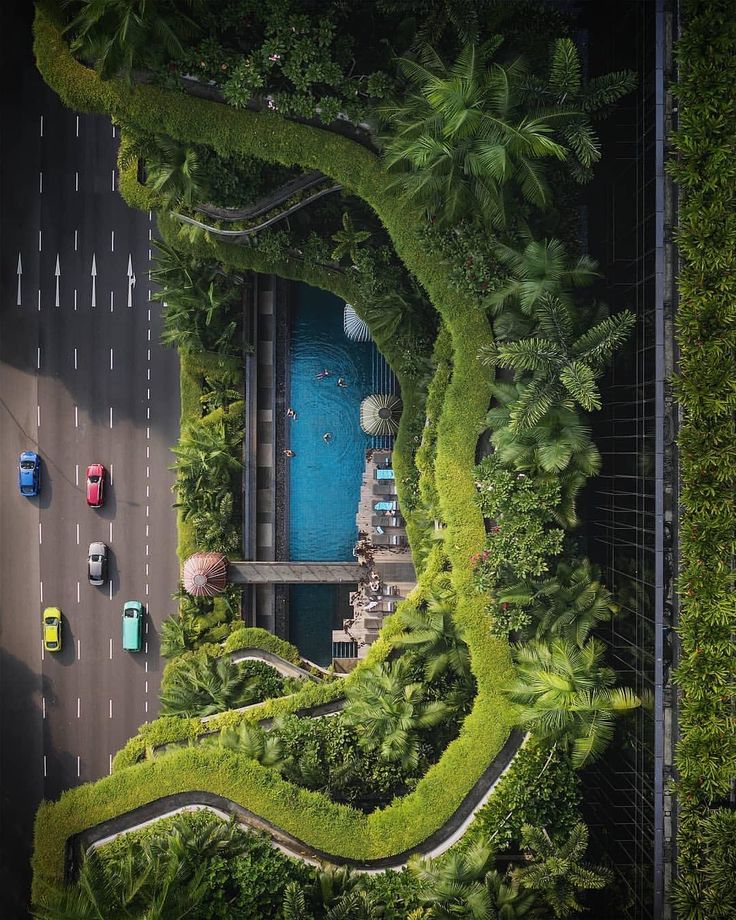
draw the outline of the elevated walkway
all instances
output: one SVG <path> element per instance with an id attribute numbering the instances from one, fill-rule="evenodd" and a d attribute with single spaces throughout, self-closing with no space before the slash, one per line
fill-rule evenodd
<path id="1" fill-rule="evenodd" d="M 228 577 L 232 584 L 348 584 L 357 583 L 366 572 L 360 565 L 350 562 L 250 561 L 229 562 Z"/>

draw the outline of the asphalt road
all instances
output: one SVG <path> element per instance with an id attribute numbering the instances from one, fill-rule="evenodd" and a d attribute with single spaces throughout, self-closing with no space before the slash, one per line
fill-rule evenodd
<path id="1" fill-rule="evenodd" d="M 40 799 L 56 799 L 64 789 L 108 774 L 112 757 L 143 721 L 156 716 L 160 672 L 158 625 L 175 608 L 170 596 L 177 582 L 170 446 L 178 437 L 178 365 L 175 353 L 160 346 L 160 307 L 150 299 L 151 216 L 129 209 L 115 190 L 116 131 L 108 119 L 70 113 L 44 84 L 33 66 L 29 6 L 4 7 L 2 30 L 4 81 L 0 159 L 0 828 L 3 917 L 23 916 L 21 905 L 28 892 L 32 821 Z M 147 605 L 145 646 L 139 655 L 121 651 L 121 605 L 133 597 Z M 22 449 L 38 450 L 42 458 L 42 493 L 29 500 L 18 494 L 16 463 Z M 87 544 L 100 539 L 111 547 L 110 582 L 100 589 L 88 585 L 86 567 Z M 85 466 L 102 462 L 110 472 L 106 506 L 97 512 L 85 506 Z M 64 646 L 59 654 L 42 653 L 41 610 L 50 604 L 62 608 Z"/>

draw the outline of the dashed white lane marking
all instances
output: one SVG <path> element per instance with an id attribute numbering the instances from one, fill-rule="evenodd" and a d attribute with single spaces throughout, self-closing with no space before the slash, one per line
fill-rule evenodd
<path id="1" fill-rule="evenodd" d="M 146 548 L 145 555 L 148 556 L 149 556 L 149 551 L 150 545 L 148 544 L 146 544 Z M 148 526 L 147 524 L 147 528 L 148 530 Z M 148 534 L 147 535 L 148 537 Z"/>
<path id="2" fill-rule="evenodd" d="M 151 311 L 149 307 L 148 312 L 148 321 L 150 324 L 151 318 Z"/>
<path id="3" fill-rule="evenodd" d="M 148 643 L 146 640 L 145 645 L 144 654 L 148 655 Z M 146 694 L 148 691 L 148 683 L 146 680 Z"/>
<path id="4" fill-rule="evenodd" d="M 77 660 L 81 660 L 81 641 L 79 638 L 77 641 Z"/>
<path id="5" fill-rule="evenodd" d="M 114 408 L 110 407 L 109 414 L 109 426 L 111 430 L 113 426 L 113 409 Z"/>
<path id="6" fill-rule="evenodd" d="M 114 480 L 114 476 L 113 473 L 114 467 L 112 463 L 110 465 L 110 484 L 112 485 Z"/>
<path id="7" fill-rule="evenodd" d="M 146 507 L 146 517 L 148 518 L 150 515 L 150 508 L 148 504 Z"/>
<path id="8" fill-rule="evenodd" d="M 78 546 L 80 542 L 80 530 L 79 523 L 76 523 L 76 542 Z"/>
<path id="9" fill-rule="evenodd" d="M 37 348 L 37 369 L 40 369 L 41 355 L 41 349 L 39 345 Z"/>
<path id="10" fill-rule="evenodd" d="M 78 252 L 78 231 L 79 230 L 75 229 L 74 234 L 74 250 Z"/>
<path id="11" fill-rule="evenodd" d="M 145 664 L 145 673 L 148 673 L 148 662 L 146 659 Z"/>
<path id="12" fill-rule="evenodd" d="M 147 465 L 146 468 L 146 478 L 150 478 L 150 465 Z"/>
<path id="13" fill-rule="evenodd" d="M 116 136 L 116 128 L 114 124 L 112 126 L 112 137 L 115 138 Z"/>
<path id="14" fill-rule="evenodd" d="M 147 351 L 147 360 L 150 364 L 151 358 L 151 351 L 150 347 Z"/>
<path id="15" fill-rule="evenodd" d="M 40 405 L 37 405 L 37 427 L 41 428 L 40 427 L 41 423 L 40 418 Z"/>
<path id="16" fill-rule="evenodd" d="M 115 232 L 113 229 L 111 232 L 111 252 L 114 252 L 115 242 Z"/>
<path id="17" fill-rule="evenodd" d="M 41 291 L 42 290 L 38 289 L 37 298 L 37 308 L 40 313 L 41 307 Z"/>
<path id="18" fill-rule="evenodd" d="M 146 620 L 144 626 L 144 631 L 146 635 L 148 635 L 149 629 L 149 624 L 148 620 Z M 150 613 L 150 606 L 149 608 L 149 615 Z"/>
<path id="19" fill-rule="evenodd" d="M 114 291 L 110 290 L 110 312 L 114 312 Z"/>
<path id="20" fill-rule="evenodd" d="M 45 719 L 46 717 L 46 702 L 45 697 L 42 697 L 42 718 Z"/>
<path id="21" fill-rule="evenodd" d="M 78 408 L 76 405 L 74 410 L 75 422 L 75 428 L 78 428 Z"/>
<path id="22" fill-rule="evenodd" d="M 45 653 L 44 642 L 42 638 L 41 643 L 41 655 L 42 663 L 45 659 Z"/>
<path id="23" fill-rule="evenodd" d="M 148 484 L 146 487 L 146 498 L 150 498 L 150 487 Z"/>
<path id="24" fill-rule="evenodd" d="M 47 775 L 47 756 L 43 754 L 43 773 L 44 779 Z"/>
<path id="25" fill-rule="evenodd" d="M 79 605 L 80 601 L 80 583 L 81 582 L 77 581 L 77 602 Z"/>
<path id="26" fill-rule="evenodd" d="M 79 172 L 75 170 L 75 192 L 79 192 Z"/>
<path id="27" fill-rule="evenodd" d="M 113 581 L 114 580 L 110 579 L 109 586 L 109 599 L 112 600 L 113 592 Z"/>
<path id="28" fill-rule="evenodd" d="M 43 173 L 41 170 L 39 173 L 39 194 L 43 194 Z"/>
<path id="29" fill-rule="evenodd" d="M 111 346 L 110 351 L 110 370 L 112 371 L 114 368 L 114 350 Z"/>
<path id="30" fill-rule="evenodd" d="M 152 252 L 150 248 L 149 248 L 148 252 L 148 256 L 149 262 L 152 258 Z"/>
<path id="31" fill-rule="evenodd" d="M 80 768 L 81 770 L 80 763 L 80 755 L 77 755 L 77 776 L 79 779 L 80 775 Z"/>
<path id="32" fill-rule="evenodd" d="M 114 639 L 110 638 L 109 643 L 109 659 L 112 660 L 113 658 L 113 640 Z"/>
<path id="33" fill-rule="evenodd" d="M 41 581 L 39 582 L 40 588 L 40 603 L 43 604 L 43 582 Z"/>
<path id="34" fill-rule="evenodd" d="M 113 523 L 111 520 L 109 523 L 109 543 L 113 542 Z"/>
<path id="35" fill-rule="evenodd" d="M 79 115 L 76 115 L 76 137 L 79 137 Z"/>
<path id="36" fill-rule="evenodd" d="M 146 437 L 148 441 L 150 438 L 150 427 L 147 427 L 146 430 Z"/>
<path id="37" fill-rule="evenodd" d="M 113 717 L 113 703 L 112 699 L 109 699 L 109 718 L 112 719 Z"/>
<path id="38" fill-rule="evenodd" d="M 40 114 L 40 137 L 42 138 L 44 135 L 44 116 Z"/>
<path id="39" fill-rule="evenodd" d="M 150 401 L 150 388 L 147 388 L 147 401 Z"/>
<path id="40" fill-rule="evenodd" d="M 79 719 L 81 716 L 81 700 L 79 696 L 77 699 L 77 718 Z"/>
<path id="41" fill-rule="evenodd" d="M 75 288 L 74 293 L 74 309 L 76 312 L 77 308 L 77 291 Z"/>
<path id="42" fill-rule="evenodd" d="M 78 351 L 76 347 L 74 349 L 74 369 L 78 371 Z"/>
<path id="43" fill-rule="evenodd" d="M 147 370 L 147 380 L 150 381 L 151 377 L 151 371 L 150 366 Z"/>
<path id="44" fill-rule="evenodd" d="M 109 757 L 109 774 L 112 774 L 112 756 L 113 756 L 110 752 Z"/>
<path id="45" fill-rule="evenodd" d="M 78 486 L 79 484 L 79 466 L 77 463 L 75 466 L 75 485 Z"/>
<path id="46" fill-rule="evenodd" d="M 149 241 L 153 240 L 152 239 L 152 231 L 149 227 L 148 236 Z M 150 256 L 149 257 L 150 259 Z"/>
<path id="47" fill-rule="evenodd" d="M 146 699 L 145 704 L 145 712 L 148 713 L 148 702 Z"/>
<path id="48" fill-rule="evenodd" d="M 115 189 L 115 171 L 113 168 L 112 172 L 111 189 L 114 193 Z"/>
<path id="49" fill-rule="evenodd" d="M 147 597 L 149 594 L 149 585 L 148 582 L 145 586 L 145 593 Z"/>
<path id="50" fill-rule="evenodd" d="M 149 690 L 148 686 L 148 682 L 146 679 L 145 684 L 145 693 L 148 694 Z M 146 644 L 146 654 L 147 652 L 147 642 Z"/>
<path id="51" fill-rule="evenodd" d="M 39 520 L 38 531 L 39 541 L 39 545 L 42 545 L 42 524 Z"/>
<path id="52" fill-rule="evenodd" d="M 150 343 L 151 339 L 151 332 L 150 327 L 147 331 L 147 339 Z"/>
<path id="53" fill-rule="evenodd" d="M 146 524 L 146 536 L 148 539 L 149 535 L 149 526 L 150 525 Z"/>
<path id="54" fill-rule="evenodd" d="M 149 222 L 153 221 L 152 220 L 152 210 L 149 210 Z M 150 234 L 150 229 L 149 232 Z"/>
<path id="55" fill-rule="evenodd" d="M 147 460 L 150 459 L 150 445 L 147 445 L 146 450 L 146 458 Z"/>
<path id="56" fill-rule="evenodd" d="M 146 577 L 149 577 L 149 563 L 146 563 L 145 565 L 146 573 L 145 571 Z"/>
<path id="57" fill-rule="evenodd" d="M 42 250 L 42 230 L 39 229 L 38 234 L 38 251 L 41 252 Z"/>

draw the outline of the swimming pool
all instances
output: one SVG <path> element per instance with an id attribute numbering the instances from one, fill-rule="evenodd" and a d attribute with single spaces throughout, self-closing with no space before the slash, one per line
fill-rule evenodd
<path id="1" fill-rule="evenodd" d="M 364 434 L 359 425 L 360 401 L 372 392 L 394 392 L 394 378 L 373 342 L 359 343 L 348 340 L 343 331 L 343 301 L 319 290 L 300 284 L 292 317 L 289 403 L 298 417 L 289 423 L 289 442 L 295 454 L 289 461 L 289 547 L 291 560 L 350 561 L 357 532 L 355 522 L 366 450 L 375 440 Z M 289 604 L 290 639 L 308 659 L 323 665 L 332 663 L 332 629 L 349 610 L 337 610 L 339 592 L 331 585 L 291 586 Z M 316 374 L 328 369 L 330 375 L 318 380 Z M 347 386 L 337 386 L 338 378 L 343 378 Z M 332 436 L 327 443 L 322 437 L 327 431 Z"/>

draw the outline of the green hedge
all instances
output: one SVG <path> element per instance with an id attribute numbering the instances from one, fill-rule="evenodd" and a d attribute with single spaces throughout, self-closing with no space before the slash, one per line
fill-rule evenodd
<path id="1" fill-rule="evenodd" d="M 478 689 L 475 705 L 458 736 L 410 794 L 369 815 L 330 802 L 324 796 L 293 787 L 262 768 L 201 749 L 183 751 L 115 773 L 104 780 L 69 791 L 57 805 L 44 804 L 37 817 L 34 862 L 34 896 L 62 879 L 64 838 L 93 823 L 176 789 L 205 788 L 229 796 L 312 844 L 336 855 L 371 857 L 398 852 L 426 838 L 454 811 L 507 739 L 513 712 L 500 691 L 508 680 L 511 664 L 508 643 L 488 637 L 488 598 L 474 591 L 470 556 L 484 541 L 484 524 L 474 498 L 473 471 L 477 438 L 482 430 L 490 398 L 493 371 L 479 366 L 476 356 L 479 346 L 491 340 L 490 328 L 481 306 L 453 287 L 442 251 L 422 234 L 424 216 L 395 197 L 378 157 L 346 138 L 266 114 L 241 111 L 145 85 L 130 91 L 113 81 L 105 83 L 73 59 L 45 2 L 35 21 L 35 54 L 44 78 L 69 105 L 79 110 L 107 112 L 124 124 L 212 146 L 221 156 L 239 152 L 288 166 L 321 169 L 374 208 L 407 269 L 419 279 L 445 323 L 453 346 L 453 367 L 437 432 L 435 474 L 442 516 L 446 524 L 444 547 L 458 596 L 456 616 L 468 642 Z M 370 650 L 369 661 L 386 656 L 389 635 L 399 627 L 393 619 Z M 294 702 L 292 698 L 263 704 L 265 713 Z M 339 691 L 341 685 L 333 684 L 313 689 L 325 693 Z M 260 270 L 280 272 L 268 264 Z"/>
<path id="2" fill-rule="evenodd" d="M 234 652 L 240 649 L 252 647 L 267 651 L 280 657 L 296 665 L 301 665 L 301 657 L 297 647 L 262 628 L 245 626 L 237 629 L 226 639 L 223 646 L 226 653 Z"/>
<path id="3" fill-rule="evenodd" d="M 680 706 L 680 740 L 677 751 L 679 815 L 679 876 L 675 897 L 681 920 L 732 917 L 732 896 L 735 865 L 732 851 L 729 867 L 713 874 L 709 829 L 722 812 L 716 807 L 729 796 L 736 771 L 736 723 L 732 714 L 736 689 L 736 658 L 733 641 L 736 627 L 733 560 L 736 553 L 736 270 L 736 99 L 733 88 L 736 77 L 736 18 L 730 0 L 682 0 L 683 33 L 677 48 L 679 129 L 672 139 L 677 158 L 669 165 L 679 190 L 679 228 L 676 236 L 681 259 L 678 281 L 679 303 L 676 323 L 681 362 L 676 390 L 682 413 L 680 433 L 680 616 L 681 662 L 675 677 L 682 691 Z"/>

